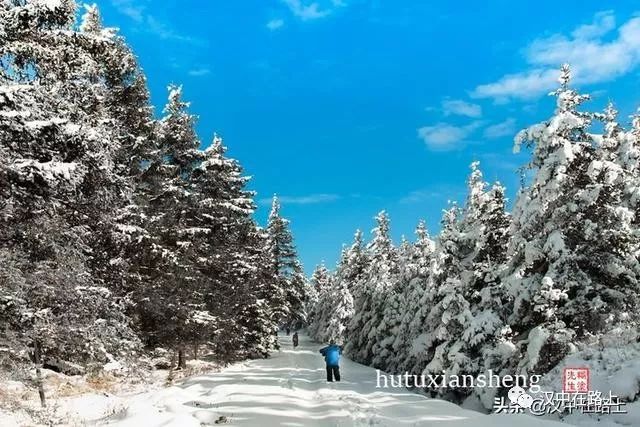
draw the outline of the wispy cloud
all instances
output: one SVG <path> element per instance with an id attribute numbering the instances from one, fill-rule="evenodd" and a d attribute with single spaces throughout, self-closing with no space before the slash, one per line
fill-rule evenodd
<path id="1" fill-rule="evenodd" d="M 333 202 L 338 200 L 342 197 L 336 194 L 332 194 L 320 193 L 318 194 L 314 194 L 299 196 L 278 196 L 278 198 L 283 205 L 289 204 L 290 205 L 306 205 L 326 203 Z M 259 200 L 259 205 L 268 205 L 272 203 L 272 198 L 264 198 Z"/>
<path id="2" fill-rule="evenodd" d="M 202 40 L 189 36 L 184 35 L 179 33 L 168 24 L 157 19 L 155 16 L 148 12 L 148 0 L 111 0 L 112 5 L 122 14 L 128 17 L 136 23 L 138 30 L 151 33 L 164 40 L 173 40 L 193 44 L 203 44 Z"/>
<path id="3" fill-rule="evenodd" d="M 135 2 L 132 0 L 111 0 L 112 5 L 121 13 L 127 16 L 133 20 L 137 22 L 142 22 L 144 19 L 146 5 L 141 4 L 145 2 Z"/>
<path id="4" fill-rule="evenodd" d="M 442 101 L 442 110 L 445 116 L 456 115 L 469 117 L 474 118 L 478 118 L 482 116 L 482 109 L 480 105 L 475 104 L 471 103 L 461 100 L 450 99 L 446 99 Z"/>
<path id="5" fill-rule="evenodd" d="M 458 126 L 447 123 L 441 122 L 431 126 L 425 126 L 417 129 L 418 137 L 423 140 L 429 149 L 437 151 L 445 151 L 461 147 L 466 143 L 469 136 L 482 125 L 482 121 L 475 121 L 471 123 L 463 126 Z"/>
<path id="6" fill-rule="evenodd" d="M 462 187 L 458 187 L 446 184 L 442 184 L 436 188 L 426 188 L 415 190 L 410 192 L 399 200 L 399 204 L 413 204 L 426 202 L 435 200 L 439 202 L 444 199 L 448 200 L 452 198 L 457 199 L 455 198 L 463 197 L 465 193 L 465 189 Z"/>
<path id="7" fill-rule="evenodd" d="M 272 31 L 278 30 L 284 26 L 284 20 L 280 19 L 271 19 L 266 25 L 267 28 Z"/>
<path id="8" fill-rule="evenodd" d="M 577 83 L 588 84 L 606 82 L 632 71 L 640 65 L 640 17 L 636 16 L 617 27 L 613 11 L 604 11 L 596 14 L 592 23 L 575 28 L 569 35 L 559 34 L 537 39 L 524 49 L 528 70 L 506 75 L 494 82 L 477 86 L 470 94 L 476 98 L 491 98 L 498 102 L 533 99 L 542 95 L 557 86 L 558 69 L 560 64 L 567 62 L 572 66 L 574 78 Z"/>
<path id="9" fill-rule="evenodd" d="M 404 204 L 409 204 L 418 203 L 436 198 L 439 198 L 443 196 L 443 193 L 441 192 L 430 190 L 414 190 L 399 200 L 399 203 Z"/>
<path id="10" fill-rule="evenodd" d="M 514 136 L 516 128 L 516 120 L 513 118 L 508 118 L 502 122 L 489 126 L 484 130 L 483 134 L 485 138 L 492 139 L 508 136 Z"/>
<path id="11" fill-rule="evenodd" d="M 200 77 L 208 75 L 211 73 L 211 69 L 204 67 L 199 68 L 193 69 L 188 72 L 189 75 L 195 77 Z"/>
<path id="12" fill-rule="evenodd" d="M 346 3 L 342 0 L 317 1 L 299 0 L 282 0 L 283 2 L 289 9 L 294 16 L 304 21 L 314 20 L 326 17 L 330 15 L 337 9 L 346 6 Z"/>
<path id="13" fill-rule="evenodd" d="M 518 170 L 523 164 L 518 162 L 514 157 L 513 153 L 509 151 L 504 153 L 483 153 L 479 155 L 480 159 L 482 160 L 483 168 L 489 168 L 495 170 L 506 171 L 512 173 L 511 177 L 519 174 Z"/>
<path id="14" fill-rule="evenodd" d="M 174 40 L 194 44 L 201 44 L 202 41 L 193 37 L 180 34 L 176 32 L 173 28 L 169 26 L 165 23 L 160 21 L 151 15 L 145 15 L 146 25 L 146 29 L 150 32 L 154 34 L 164 40 Z"/>
<path id="15" fill-rule="evenodd" d="M 572 32 L 572 36 L 576 39 L 588 39 L 602 37 L 612 30 L 616 28 L 616 20 L 613 11 L 609 10 L 610 11 L 602 11 L 595 14 L 593 23 L 579 26 Z"/>

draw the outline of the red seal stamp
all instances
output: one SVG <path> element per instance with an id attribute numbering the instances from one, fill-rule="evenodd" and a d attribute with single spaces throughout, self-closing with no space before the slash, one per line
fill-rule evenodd
<path id="1" fill-rule="evenodd" d="M 562 390 L 566 393 L 587 393 L 590 389 L 590 379 L 589 368 L 583 367 L 567 367 L 563 369 Z"/>

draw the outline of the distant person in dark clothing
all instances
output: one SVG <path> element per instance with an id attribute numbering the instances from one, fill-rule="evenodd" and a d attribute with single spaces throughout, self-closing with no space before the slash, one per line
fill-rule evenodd
<path id="1" fill-rule="evenodd" d="M 297 332 L 294 332 L 292 339 L 293 343 L 293 347 L 295 348 L 297 347 L 299 343 L 299 339 L 298 334 Z"/>
<path id="2" fill-rule="evenodd" d="M 290 328 L 288 327 L 286 327 L 286 335 L 289 336 L 290 334 Z"/>
<path id="3" fill-rule="evenodd" d="M 326 365 L 327 378 L 327 382 L 340 381 L 340 376 L 339 365 L 340 357 L 342 353 L 342 347 L 335 344 L 334 340 L 330 340 L 330 345 L 323 348 L 318 351 L 324 356 Z"/>

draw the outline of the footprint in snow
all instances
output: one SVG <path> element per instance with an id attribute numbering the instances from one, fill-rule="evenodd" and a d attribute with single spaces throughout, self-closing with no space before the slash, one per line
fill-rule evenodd
<path id="1" fill-rule="evenodd" d="M 198 401 L 191 401 L 183 403 L 184 406 L 188 406 L 198 408 L 202 408 L 207 409 L 216 407 L 216 404 L 208 402 Z"/>

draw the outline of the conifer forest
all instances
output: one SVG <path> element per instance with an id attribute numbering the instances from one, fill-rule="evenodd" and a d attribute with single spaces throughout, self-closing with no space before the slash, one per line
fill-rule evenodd
<path id="1" fill-rule="evenodd" d="M 623 118 L 612 99 L 604 110 L 594 109 L 570 63 L 555 67 L 553 103 L 544 120 L 512 133 L 513 150 L 528 158 L 519 168 L 520 187 L 511 189 L 484 176 L 482 160 L 469 164 L 464 198 L 443 205 L 439 229 L 430 231 L 418 210 L 414 236 L 394 240 L 391 215 L 382 206 L 370 224 L 353 224 L 353 240 L 344 245 L 335 266 L 320 263 L 305 274 L 284 198 L 274 196 L 269 206 L 261 206 L 248 171 L 226 151 L 237 142 L 196 132 L 198 120 L 180 85 L 169 82 L 162 111 L 153 107 L 147 78 L 134 51 L 118 30 L 104 23 L 98 6 L 67 0 L 0 0 L 0 425 L 327 425 L 541 425 L 640 425 L 640 114 Z M 561 392 L 561 378 L 566 367 L 588 367 L 592 388 L 618 396 L 627 412 L 607 417 L 561 411 L 543 416 L 496 413 L 496 400 L 508 397 L 509 387 L 426 387 L 410 381 L 401 391 L 374 388 L 381 372 L 391 375 L 539 375 L 541 388 Z M 328 389 L 319 348 L 332 342 L 341 346 L 343 381 Z M 72 405 L 99 408 L 101 404 L 85 399 L 92 394 L 102 396 L 104 407 L 89 415 Z M 228 406 L 234 394 L 257 393 L 247 403 Z M 290 334 L 300 334 L 301 347 L 292 347 Z M 269 211 L 266 221 L 256 219 L 260 208 Z M 444 405 L 433 410 L 429 401 Z"/>

